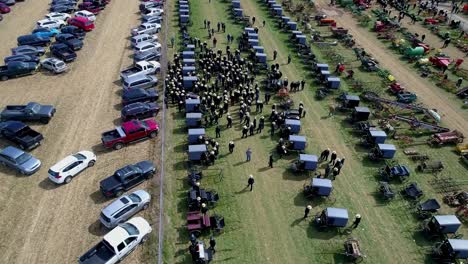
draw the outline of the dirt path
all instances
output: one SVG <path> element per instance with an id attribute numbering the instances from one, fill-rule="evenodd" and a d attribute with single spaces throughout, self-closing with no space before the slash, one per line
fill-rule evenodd
<path id="1" fill-rule="evenodd" d="M 468 116 L 466 111 L 460 108 L 458 104 L 454 104 L 447 100 L 447 96 L 453 96 L 435 86 L 427 80 L 418 76 L 414 70 L 405 65 L 380 42 L 376 38 L 374 34 L 365 28 L 359 26 L 351 15 L 339 9 L 328 6 L 328 2 L 323 0 L 316 1 L 317 9 L 321 10 L 337 21 L 339 25 L 345 25 L 356 40 L 357 45 L 365 49 L 367 53 L 372 54 L 379 62 L 382 67 L 389 70 L 397 79 L 401 83 L 409 89 L 419 95 L 418 100 L 428 107 L 437 109 L 441 115 L 443 124 L 452 129 L 456 129 L 463 132 L 466 136 L 468 133 Z"/>
<path id="2" fill-rule="evenodd" d="M 131 64 L 130 51 L 127 47 L 130 29 L 138 24 L 138 2 L 130 5 L 125 1 L 113 1 L 98 17 L 95 30 L 87 35 L 83 50 L 78 52 L 78 59 L 70 65 L 72 71 L 60 76 L 50 76 L 46 73 L 15 79 L 0 83 L 0 105 L 25 103 L 31 101 L 54 104 L 58 113 L 48 125 L 32 125 L 45 136 L 44 144 L 31 152 L 43 162 L 42 169 L 31 177 L 22 177 L 4 168 L 0 168 L 0 209 L 1 213 L 0 243 L 2 251 L 0 263 L 71 263 L 94 244 L 107 232 L 99 227 L 98 220 L 100 209 L 111 201 L 103 199 L 99 191 L 99 181 L 112 174 L 115 170 L 124 165 L 146 159 L 156 160 L 155 150 L 158 146 L 158 141 L 149 141 L 141 142 L 118 151 L 103 151 L 100 146 L 100 133 L 120 123 L 120 97 L 119 70 Z M 0 42 L 0 56 L 6 55 L 15 44 L 16 36 L 29 32 L 33 29 L 35 21 L 46 14 L 47 0 L 26 1 L 22 7 L 15 11 L 14 17 L 10 17 L 0 24 L 3 39 L 8 40 Z M 98 157 L 96 166 L 82 173 L 68 185 L 57 187 L 47 179 L 47 171 L 49 167 L 65 156 L 84 149 L 94 150 Z M 138 248 L 125 262 L 134 263 L 142 261 L 142 248 Z M 137 188 L 147 188 L 150 183 L 145 183 Z M 1 139 L 0 147 L 4 147 L 7 143 Z M 153 199 L 153 205 L 157 204 L 157 199 Z M 145 213 L 146 217 L 152 209 Z"/>

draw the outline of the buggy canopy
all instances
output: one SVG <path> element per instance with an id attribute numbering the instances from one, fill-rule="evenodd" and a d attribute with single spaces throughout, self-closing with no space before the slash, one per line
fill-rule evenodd
<path id="1" fill-rule="evenodd" d="M 313 178 L 312 181 L 312 186 L 315 190 L 316 189 L 318 195 L 323 196 L 329 196 L 332 190 L 332 183 L 330 179 Z M 347 220 L 347 212 L 346 214 L 346 222 Z"/>
<path id="2" fill-rule="evenodd" d="M 467 259 L 468 257 L 468 240 L 456 239 L 448 239 L 448 242 L 453 251 L 454 252 L 457 259 Z"/>
<path id="3" fill-rule="evenodd" d="M 459 228 L 461 224 L 460 220 L 454 215 L 436 215 L 438 216 L 434 216 L 435 220 L 439 225 L 441 228 L 441 232 L 444 233 L 456 233 Z"/>
<path id="4" fill-rule="evenodd" d="M 340 208 L 336 208 L 328 207 L 325 212 L 327 219 L 327 224 L 330 225 L 340 227 L 345 227 L 347 224 L 349 218 L 347 209 Z"/>
<path id="5" fill-rule="evenodd" d="M 304 154 L 300 154 L 299 158 L 299 162 L 300 161 L 305 163 L 304 168 L 306 170 L 315 170 L 317 167 L 318 161 L 318 157 L 315 155 Z"/>

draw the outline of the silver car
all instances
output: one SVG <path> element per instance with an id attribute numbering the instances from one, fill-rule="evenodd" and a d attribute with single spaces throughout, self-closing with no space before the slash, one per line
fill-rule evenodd
<path id="1" fill-rule="evenodd" d="M 122 223 L 140 211 L 148 208 L 150 203 L 151 197 L 146 191 L 142 190 L 138 190 L 130 194 L 123 196 L 119 198 L 104 208 L 102 210 L 100 216 L 100 222 L 105 226 L 110 229 L 114 228 L 116 226 L 120 223 Z"/>
<path id="2" fill-rule="evenodd" d="M 133 89 L 142 88 L 144 89 L 153 87 L 157 85 L 158 79 L 154 76 L 141 74 L 143 75 L 137 75 L 129 78 L 125 78 L 123 79 L 123 83 L 122 85 L 124 90 L 129 90 Z"/>
<path id="3" fill-rule="evenodd" d="M 161 44 L 157 42 L 156 43 L 146 42 L 141 42 L 134 47 L 135 54 L 143 53 L 148 52 L 161 52 Z"/>
<path id="4" fill-rule="evenodd" d="M 21 150 L 11 146 L 9 146 L 4 149 L 0 151 L 0 164 L 12 168 L 25 175 L 31 175 L 40 169 L 41 161 L 29 154 Z"/>
<path id="5" fill-rule="evenodd" d="M 56 58 L 47 58 L 41 61 L 41 65 L 43 68 L 48 70 L 54 73 L 59 74 L 57 73 L 62 73 L 68 70 L 68 69 L 67 65 L 63 61 Z"/>

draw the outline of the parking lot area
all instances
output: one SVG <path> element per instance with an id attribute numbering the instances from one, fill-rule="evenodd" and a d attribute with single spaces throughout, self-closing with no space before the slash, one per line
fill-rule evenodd
<path id="1" fill-rule="evenodd" d="M 122 1 L 113 0 L 97 18 L 95 30 L 88 34 L 84 42 L 84 46 L 75 62 L 69 64 L 70 72 L 56 76 L 42 70 L 34 75 L 0 82 L 0 106 L 23 104 L 33 101 L 38 103 L 55 105 L 57 111 L 50 123 L 46 125 L 33 123 L 31 127 L 44 135 L 43 143 L 30 153 L 42 161 L 42 168 L 32 176 L 25 176 L 0 166 L 0 223 L 0 242 L 2 253 L 0 257 L 0 263 L 73 263 L 82 254 L 101 239 L 107 230 L 101 228 L 98 220 L 100 211 L 110 200 L 103 197 L 99 190 L 99 182 L 124 165 L 148 159 L 154 161 L 157 165 L 159 139 L 137 143 L 116 151 L 109 151 L 102 148 L 100 139 L 101 133 L 120 124 L 121 92 L 119 77 L 119 71 L 131 64 L 128 36 L 131 29 L 139 24 L 138 2 Z M 14 9 L 0 24 L 1 39 L 0 44 L 0 57 L 9 56 L 11 48 L 16 47 L 16 37 L 27 34 L 34 28 L 34 23 L 48 13 L 49 0 L 34 0 L 17 4 Z M 47 170 L 54 164 L 66 156 L 82 150 L 92 150 L 97 156 L 96 166 L 83 172 L 68 185 L 56 186 L 47 177 Z M 144 250 L 140 247 L 126 259 L 126 263 L 136 263 L 142 261 Z M 148 189 L 153 182 L 146 182 L 137 189 Z M 10 143 L 0 138 L 0 149 L 5 147 Z M 143 214 L 146 218 L 154 210 L 153 206 Z M 151 205 L 157 204 L 156 198 Z"/>

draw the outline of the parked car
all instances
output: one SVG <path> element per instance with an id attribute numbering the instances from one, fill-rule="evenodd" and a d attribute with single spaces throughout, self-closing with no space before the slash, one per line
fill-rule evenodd
<path id="1" fill-rule="evenodd" d="M 5 81 L 9 79 L 10 78 L 16 77 L 33 74 L 36 70 L 38 66 L 38 64 L 31 62 L 25 62 L 13 61 L 8 63 L 4 66 L 0 66 L 0 80 Z"/>
<path id="2" fill-rule="evenodd" d="M 146 138 L 154 138 L 157 136 L 159 129 L 158 123 L 155 120 L 149 119 L 145 120 L 134 120 L 126 122 L 112 130 L 102 133 L 101 141 L 106 148 L 112 148 L 119 151 L 122 147 L 126 144 Z"/>
<path id="3" fill-rule="evenodd" d="M 11 168 L 25 175 L 31 175 L 40 169 L 41 164 L 40 160 L 25 152 L 12 146 L 9 146 L 0 151 L 0 164 Z"/>
<path id="4" fill-rule="evenodd" d="M 48 172 L 48 176 L 50 180 L 57 184 L 67 184 L 71 182 L 74 177 L 87 168 L 94 166 L 96 160 L 96 156 L 93 152 L 89 151 L 81 151 L 63 159 L 56 164 L 51 167 Z"/>
<path id="5" fill-rule="evenodd" d="M 40 62 L 42 67 L 45 69 L 57 74 L 62 73 L 68 70 L 68 67 L 65 62 L 59 59 L 55 58 L 51 57 L 53 58 L 47 58 L 43 60 Z"/>
<path id="6" fill-rule="evenodd" d="M 81 10 L 85 10 L 90 12 L 94 14 L 94 15 L 98 15 L 100 13 L 101 9 L 101 7 L 95 5 L 94 6 L 92 2 L 84 2 L 80 4 L 79 3 L 78 8 Z"/>
<path id="7" fill-rule="evenodd" d="M 159 61 L 161 55 L 160 52 L 141 52 L 143 53 L 134 54 L 133 56 L 134 64 L 135 64 L 140 61 L 150 61 L 154 60 Z"/>
<path id="8" fill-rule="evenodd" d="M 38 47 L 27 45 L 23 45 L 25 46 L 19 46 L 15 48 L 12 49 L 12 54 L 15 55 L 28 55 L 39 56 L 39 57 L 45 54 L 45 49 L 42 47 Z"/>
<path id="9" fill-rule="evenodd" d="M 134 50 L 136 54 L 140 53 L 149 52 L 161 52 L 161 44 L 159 43 L 141 42 L 143 43 L 137 44 L 134 48 Z"/>
<path id="10" fill-rule="evenodd" d="M 140 12 L 143 13 L 149 9 L 150 8 L 154 8 L 162 6 L 162 3 L 156 2 L 144 2 L 140 4 L 139 7 Z"/>
<path id="11" fill-rule="evenodd" d="M 51 19 L 43 19 L 36 22 L 36 28 L 46 28 L 50 29 L 54 28 L 57 29 L 62 27 L 65 26 L 65 22 L 61 20 Z"/>
<path id="12" fill-rule="evenodd" d="M 138 89 L 124 90 L 122 97 L 122 105 L 126 105 L 137 102 L 156 102 L 159 96 L 158 93 L 155 89 L 151 88 L 152 89 Z"/>
<path id="13" fill-rule="evenodd" d="M 124 192 L 153 177 L 156 172 L 156 168 L 154 164 L 150 161 L 146 160 L 137 163 L 133 165 L 128 165 L 118 170 L 111 176 L 105 179 L 100 182 L 100 189 L 104 196 L 109 197 L 120 197 Z"/>
<path id="14" fill-rule="evenodd" d="M 42 123 L 47 124 L 51 119 L 54 115 L 56 111 L 55 107 L 51 105 L 42 105 L 38 103 L 34 102 L 30 102 L 25 105 L 7 105 L 0 114 L 0 119 L 3 121 L 7 120 L 28 121 L 39 121 Z"/>
<path id="15" fill-rule="evenodd" d="M 144 34 L 154 34 L 158 33 L 161 29 L 161 25 L 157 23 L 142 23 L 140 26 L 131 30 L 131 35 L 134 36 Z"/>
<path id="16" fill-rule="evenodd" d="M 48 14 L 44 17 L 47 19 L 61 20 L 66 22 L 71 16 L 70 14 L 64 13 L 54 12 L 52 12 Z"/>
<path id="17" fill-rule="evenodd" d="M 84 10 L 81 10 L 74 13 L 75 17 L 83 17 L 88 19 L 89 20 L 94 22 L 96 20 L 96 16 L 92 13 L 88 11 Z"/>
<path id="18" fill-rule="evenodd" d="M 153 231 L 150 225 L 143 217 L 134 217 L 128 221 L 114 228 L 114 229 L 104 236 L 103 240 L 93 247 L 78 259 L 78 263 L 83 264 L 114 264 L 119 262 L 135 250 L 138 245 L 146 242 L 149 237 L 149 234 Z"/>
<path id="19" fill-rule="evenodd" d="M 85 31 L 92 31 L 95 27 L 94 23 L 88 19 L 83 17 L 75 17 L 68 20 L 68 24 L 71 25 L 75 26 L 84 30 Z"/>
<path id="20" fill-rule="evenodd" d="M 136 75 L 128 78 L 124 78 L 123 81 L 122 86 L 124 90 L 138 89 L 140 88 L 144 89 L 153 87 L 157 85 L 158 80 L 156 76 L 142 74 L 144 75 Z"/>
<path id="21" fill-rule="evenodd" d="M 158 41 L 158 37 L 156 35 L 142 34 L 141 35 L 137 35 L 132 37 L 130 41 L 131 42 L 131 46 L 134 47 L 141 43 L 146 42 L 155 43 Z"/>
<path id="22" fill-rule="evenodd" d="M 43 139 L 42 134 L 32 129 L 28 126 L 22 122 L 18 121 L 6 121 L 0 123 L 0 136 L 18 145 L 21 149 L 26 150 L 30 150 L 40 145 L 40 143 Z"/>
<path id="23" fill-rule="evenodd" d="M 51 45 L 50 50 L 52 54 L 53 55 L 58 58 L 64 61 L 65 62 L 69 62 L 73 61 L 77 58 L 77 54 L 69 47 L 66 44 L 62 43 L 59 43 Z"/>
<path id="24" fill-rule="evenodd" d="M 47 46 L 49 43 L 50 45 L 50 38 L 48 37 L 44 37 L 38 36 L 34 34 L 30 34 L 30 35 L 19 36 L 17 39 L 18 46 L 24 45 L 39 46 Z"/>
<path id="25" fill-rule="evenodd" d="M 159 72 L 160 70 L 160 63 L 156 61 L 141 61 L 135 64 L 135 65 L 121 71 L 120 76 L 122 80 L 124 79 L 128 79 L 140 75 L 155 74 Z"/>
<path id="26" fill-rule="evenodd" d="M 6 64 L 9 62 L 15 61 L 24 62 L 31 62 L 37 64 L 39 63 L 40 59 L 39 57 L 30 55 L 24 55 L 20 54 L 22 55 L 14 55 L 8 56 L 4 58 L 4 63 Z"/>
<path id="27" fill-rule="evenodd" d="M 59 30 L 54 28 L 50 29 L 46 28 L 37 28 L 32 31 L 32 34 L 42 37 L 45 37 L 50 38 L 55 36 L 61 32 Z"/>
<path id="28" fill-rule="evenodd" d="M 51 5 L 57 5 L 61 4 L 66 5 L 76 5 L 78 1 L 76 0 L 53 0 L 51 3 Z"/>
<path id="29" fill-rule="evenodd" d="M 76 51 L 76 50 L 80 50 L 83 46 L 83 41 L 80 40 L 73 35 L 71 34 L 66 33 L 62 33 L 58 35 L 57 35 L 55 39 L 58 43 L 62 43 L 65 44 L 73 50 Z"/>
<path id="30" fill-rule="evenodd" d="M 4 3 L 1 3 L 0 1 L 0 13 L 3 14 L 9 13 L 11 10 L 9 6 Z"/>
<path id="31" fill-rule="evenodd" d="M 164 14 L 164 10 L 160 8 L 150 8 L 146 9 L 143 13 L 144 15 L 149 16 L 162 16 Z"/>
<path id="32" fill-rule="evenodd" d="M 60 4 L 58 5 L 52 5 L 49 9 L 50 12 L 64 13 L 68 13 L 69 14 L 76 10 L 74 5 L 64 5 Z"/>
<path id="33" fill-rule="evenodd" d="M 1 13 L 0 15 L 0 21 L 4 20 L 3 19 L 3 17 Z"/>
<path id="34" fill-rule="evenodd" d="M 3 3 L 9 6 L 11 6 L 15 4 L 17 2 L 14 0 L 0 0 L 0 3 Z"/>
<path id="35" fill-rule="evenodd" d="M 82 29 L 75 26 L 67 25 L 69 26 L 66 26 L 61 29 L 61 33 L 66 33 L 74 35 L 77 38 L 81 40 L 83 40 L 86 34 L 86 32 Z"/>
<path id="36" fill-rule="evenodd" d="M 121 111 L 121 118 L 125 121 L 135 119 L 142 119 L 151 117 L 155 117 L 159 112 L 160 108 L 159 107 L 156 103 L 150 103 L 136 102 L 138 103 L 133 103 L 125 106 Z"/>
<path id="37" fill-rule="evenodd" d="M 106 227 L 110 229 L 113 228 L 119 224 L 124 222 L 137 213 L 142 210 L 146 210 L 149 206 L 151 198 L 150 194 L 143 190 L 138 190 L 132 193 L 121 197 L 110 204 L 101 210 L 100 218 L 100 222 Z"/>
<path id="38" fill-rule="evenodd" d="M 161 16 L 143 16 L 142 19 L 143 23 L 156 23 L 161 24 L 163 19 L 163 17 Z"/>

